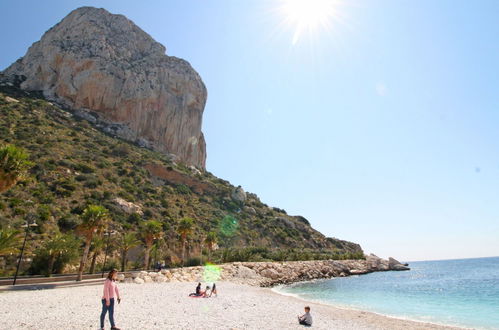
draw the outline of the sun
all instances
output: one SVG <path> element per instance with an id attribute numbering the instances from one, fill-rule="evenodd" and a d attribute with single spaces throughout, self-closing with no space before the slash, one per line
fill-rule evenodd
<path id="1" fill-rule="evenodd" d="M 331 28 L 331 23 L 337 16 L 337 9 L 339 2 L 338 0 L 282 0 L 281 3 L 280 10 L 285 17 L 285 22 L 294 29 L 293 37 L 292 41 L 293 45 L 297 43 L 304 34 L 312 34 L 316 33 L 320 30 L 327 30 Z"/>

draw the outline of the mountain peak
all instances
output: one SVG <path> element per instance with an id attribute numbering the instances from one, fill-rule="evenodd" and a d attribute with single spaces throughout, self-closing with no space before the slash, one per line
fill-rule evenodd
<path id="1" fill-rule="evenodd" d="M 182 162 L 201 168 L 205 168 L 206 148 L 201 128 L 203 112 L 207 96 L 207 91 L 200 77 L 187 61 L 166 55 L 166 48 L 124 16 L 112 14 L 103 8 L 83 7 L 74 10 L 42 36 L 41 40 L 31 46 L 24 57 L 14 63 L 3 72 L 7 76 L 22 77 L 21 88 L 28 91 L 41 91 L 47 99 L 57 102 L 111 134 L 157 151 L 165 153 Z"/>

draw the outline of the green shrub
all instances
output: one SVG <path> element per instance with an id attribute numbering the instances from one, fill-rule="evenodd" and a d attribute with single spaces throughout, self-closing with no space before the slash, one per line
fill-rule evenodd
<path id="1" fill-rule="evenodd" d="M 57 222 L 59 228 L 62 232 L 66 232 L 71 231 L 77 228 L 77 227 L 81 222 L 81 220 L 76 216 L 72 214 L 68 214 L 63 217 L 60 218 Z"/>
<path id="2" fill-rule="evenodd" d="M 201 261 L 199 257 L 192 257 L 188 259 L 185 264 L 186 267 L 197 266 L 199 266 L 201 263 Z"/>
<path id="3" fill-rule="evenodd" d="M 191 190 L 187 185 L 183 184 L 180 184 L 176 186 L 176 189 L 178 193 L 187 195 L 190 194 L 191 194 Z"/>

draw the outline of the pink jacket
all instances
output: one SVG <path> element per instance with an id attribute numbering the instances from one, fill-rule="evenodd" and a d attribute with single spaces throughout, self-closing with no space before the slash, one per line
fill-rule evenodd
<path id="1" fill-rule="evenodd" d="M 120 299 L 119 291 L 116 282 L 108 279 L 106 279 L 105 282 L 103 291 L 103 295 L 102 299 L 105 299 L 107 303 L 111 298 L 116 298 Z"/>

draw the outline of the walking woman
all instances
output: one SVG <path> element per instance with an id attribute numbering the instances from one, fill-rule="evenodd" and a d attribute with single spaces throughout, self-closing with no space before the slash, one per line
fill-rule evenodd
<path id="1" fill-rule="evenodd" d="M 106 314 L 109 310 L 109 318 L 112 330 L 121 330 L 115 326 L 114 317 L 114 311 L 115 297 L 119 305 L 120 301 L 121 301 L 118 288 L 116 283 L 118 270 L 114 269 L 109 272 L 104 284 L 102 303 L 102 310 L 100 318 L 100 329 L 104 330 L 104 323 Z"/>

